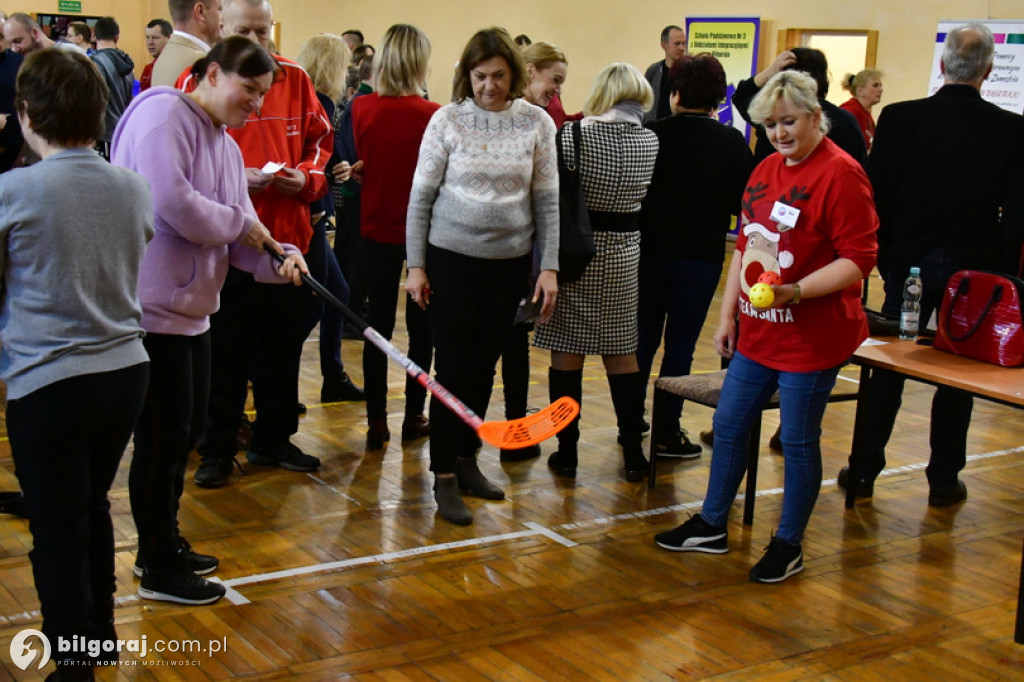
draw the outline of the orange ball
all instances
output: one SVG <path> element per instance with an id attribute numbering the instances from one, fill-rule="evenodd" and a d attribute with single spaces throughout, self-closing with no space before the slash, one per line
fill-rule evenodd
<path id="1" fill-rule="evenodd" d="M 757 279 L 757 283 L 764 283 L 770 285 L 782 285 L 783 281 L 780 275 L 773 271 L 764 271 Z"/>

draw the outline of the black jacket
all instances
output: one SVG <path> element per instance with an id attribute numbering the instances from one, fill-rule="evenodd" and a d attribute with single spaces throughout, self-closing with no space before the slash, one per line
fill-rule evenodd
<path id="1" fill-rule="evenodd" d="M 962 267 L 1016 271 L 1024 229 L 1024 118 L 983 100 L 978 90 L 969 85 L 947 84 L 931 97 L 887 105 L 882 111 L 867 168 L 874 190 L 879 220 L 879 268 L 884 278 L 893 277 L 902 282 L 908 268 L 938 247 Z"/>
<path id="2" fill-rule="evenodd" d="M 828 137 L 863 166 L 867 156 L 867 147 L 862 133 L 855 117 L 850 113 L 823 99 L 819 99 L 823 112 L 832 125 Z M 754 153 L 755 162 L 758 163 L 776 151 L 768 139 L 762 126 L 756 125 L 751 122 L 748 112 L 750 104 L 761 88 L 756 85 L 752 77 L 741 81 L 737 85 L 732 101 L 743 118 L 756 129 L 756 143 Z"/>

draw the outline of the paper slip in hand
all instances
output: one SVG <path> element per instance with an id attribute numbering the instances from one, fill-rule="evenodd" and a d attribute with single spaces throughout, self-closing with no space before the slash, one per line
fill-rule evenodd
<path id="1" fill-rule="evenodd" d="M 272 175 L 283 169 L 286 165 L 283 163 L 268 162 L 261 168 L 261 172 L 265 174 Z"/>

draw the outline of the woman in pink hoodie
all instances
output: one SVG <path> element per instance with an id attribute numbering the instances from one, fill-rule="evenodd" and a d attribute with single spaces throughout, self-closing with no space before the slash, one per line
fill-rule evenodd
<path id="1" fill-rule="evenodd" d="M 308 271 L 298 249 L 276 243 L 258 218 L 249 197 L 241 153 L 225 127 L 241 127 L 252 111 L 259 108 L 280 67 L 259 44 L 234 36 L 216 45 L 192 70 L 200 83 L 190 95 L 164 86 L 150 89 L 137 98 L 123 115 L 113 141 L 113 163 L 135 170 L 149 181 L 153 197 L 156 234 L 145 253 L 139 275 L 139 294 L 143 309 L 142 326 L 147 332 L 144 342 L 151 359 L 149 388 L 135 434 L 135 449 L 129 480 L 131 505 L 139 536 L 139 548 L 134 571 L 141 578 L 140 597 L 189 604 L 210 604 L 225 594 L 223 585 L 198 577 L 217 569 L 218 559 L 194 552 L 177 530 L 177 512 L 188 454 L 194 447 L 206 419 L 210 358 L 209 316 L 219 308 L 219 295 L 229 264 L 253 273 L 259 282 L 301 282 L 299 273 Z M 265 250 L 265 246 L 288 257 L 280 267 Z"/>

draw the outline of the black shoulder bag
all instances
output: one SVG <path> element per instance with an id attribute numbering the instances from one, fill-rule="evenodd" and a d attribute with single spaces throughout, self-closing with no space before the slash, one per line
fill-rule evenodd
<path id="1" fill-rule="evenodd" d="M 557 149 L 559 165 L 559 205 L 560 227 L 559 263 L 558 280 L 560 284 L 572 283 L 580 279 L 595 254 L 595 246 L 588 212 L 582 187 L 580 169 L 581 145 L 581 123 L 575 120 L 571 125 L 573 148 L 573 158 L 571 162 L 566 161 L 561 140 L 558 140 Z M 563 126 L 560 136 L 566 131 Z"/>

